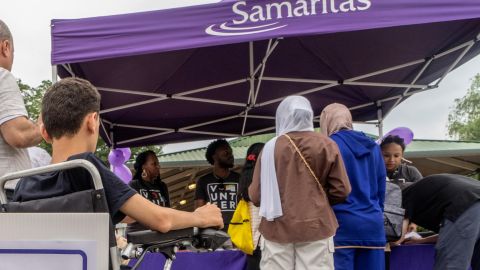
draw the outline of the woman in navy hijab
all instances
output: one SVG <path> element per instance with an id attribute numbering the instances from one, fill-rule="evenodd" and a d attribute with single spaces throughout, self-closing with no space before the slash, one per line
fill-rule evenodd
<path id="1" fill-rule="evenodd" d="M 320 115 L 320 122 L 321 132 L 328 136 L 336 142 L 343 158 L 352 189 L 350 194 L 345 202 L 332 206 L 338 221 L 339 227 L 334 238 L 335 245 L 334 262 L 336 270 L 344 270 L 363 269 L 376 270 L 385 268 L 384 259 L 384 250 L 386 242 L 383 224 L 383 205 L 385 196 L 386 172 L 380 148 L 374 141 L 361 132 L 353 131 L 352 117 L 347 107 L 341 104 L 335 103 L 327 106 Z"/>

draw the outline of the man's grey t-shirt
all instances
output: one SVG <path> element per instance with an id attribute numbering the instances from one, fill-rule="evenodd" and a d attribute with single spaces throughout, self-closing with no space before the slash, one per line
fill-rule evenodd
<path id="1" fill-rule="evenodd" d="M 28 115 L 20 90 L 14 77 L 8 70 L 0 67 L 0 125 L 2 125 L 8 121 L 18 117 L 28 117 Z M 0 136 L 0 177 L 7 173 L 27 169 L 31 167 L 31 165 L 27 149 L 15 148 L 7 144 L 2 136 Z M 8 189 L 14 189 L 18 180 L 7 182 L 5 187 Z"/>

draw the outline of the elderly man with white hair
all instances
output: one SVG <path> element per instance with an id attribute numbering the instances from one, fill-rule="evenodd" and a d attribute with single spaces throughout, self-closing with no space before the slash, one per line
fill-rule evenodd
<path id="1" fill-rule="evenodd" d="M 260 214 L 262 218 L 259 230 L 262 234 L 264 243 L 262 252 L 261 269 L 307 269 L 311 270 L 322 269 L 334 269 L 333 258 L 334 247 L 333 240 L 338 224 L 331 206 L 344 201 L 349 194 L 351 189 L 342 159 L 337 146 L 331 139 L 313 130 L 313 113 L 310 103 L 306 98 L 299 96 L 291 96 L 284 99 L 280 104 L 276 113 L 276 136 L 266 144 L 256 165 L 252 182 L 249 188 L 249 195 L 253 203 L 260 207 Z"/>

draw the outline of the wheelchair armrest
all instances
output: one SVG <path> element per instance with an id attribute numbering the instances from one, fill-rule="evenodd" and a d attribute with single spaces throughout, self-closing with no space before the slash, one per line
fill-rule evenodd
<path id="1" fill-rule="evenodd" d="M 215 250 L 222 246 L 226 241 L 230 239 L 230 236 L 225 232 L 221 230 L 215 229 L 208 228 L 204 229 L 201 229 L 197 237 L 198 241 L 195 247 L 196 249 L 200 248 L 210 250 Z"/>
<path id="2" fill-rule="evenodd" d="M 188 229 L 175 230 L 165 233 L 149 230 L 131 232 L 127 234 L 127 241 L 135 245 L 154 245 L 183 240 L 192 240 L 193 248 L 202 249 L 214 250 L 220 247 L 229 239 L 229 235 L 223 231 L 209 228 L 205 229 L 191 228 L 186 228 Z"/>
<path id="3" fill-rule="evenodd" d="M 159 244 L 163 242 L 172 241 L 183 239 L 193 238 L 198 232 L 198 228 L 186 228 L 188 229 L 174 230 L 167 233 L 163 233 L 156 231 L 148 230 L 131 232 L 127 234 L 128 242 L 138 245 L 146 245 Z"/>

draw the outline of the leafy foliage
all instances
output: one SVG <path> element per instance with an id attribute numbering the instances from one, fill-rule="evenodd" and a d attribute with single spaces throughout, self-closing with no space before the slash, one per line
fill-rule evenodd
<path id="1" fill-rule="evenodd" d="M 36 87 L 32 87 L 28 85 L 23 83 L 19 79 L 18 84 L 22 94 L 26 108 L 30 118 L 35 120 L 40 116 L 42 98 L 47 90 L 52 84 L 52 82 L 48 80 L 42 81 L 40 85 Z M 96 153 L 94 153 L 106 163 L 108 162 L 108 156 L 110 149 L 106 144 L 102 138 L 99 138 L 97 145 Z M 136 147 L 131 149 L 132 153 L 132 156 L 130 160 L 134 159 L 140 153 L 147 150 L 152 150 L 159 156 L 162 152 L 162 146 L 144 146 L 142 147 Z M 40 147 L 46 150 L 51 154 L 51 145 L 43 141 L 39 146 Z"/>
<path id="2" fill-rule="evenodd" d="M 27 111 L 30 118 L 36 120 L 40 115 L 42 98 L 46 91 L 52 84 L 52 82 L 47 80 L 42 81 L 40 85 L 35 88 L 23 83 L 19 79 L 18 83 L 20 90 L 22 94 Z M 44 149 L 51 154 L 51 145 L 42 140 L 39 146 Z"/>
<path id="3" fill-rule="evenodd" d="M 455 104 L 448 117 L 448 134 L 453 137 L 463 140 L 475 140 L 480 141 L 480 74 L 478 74 L 472 79 L 472 83 L 465 96 L 461 98 L 455 99 Z"/>

